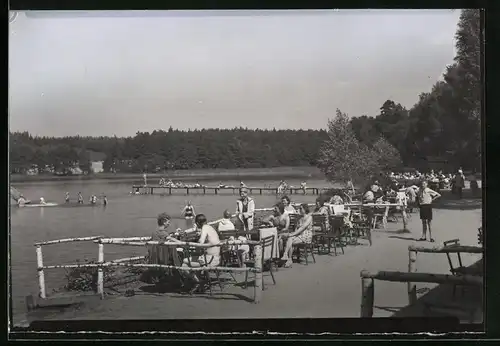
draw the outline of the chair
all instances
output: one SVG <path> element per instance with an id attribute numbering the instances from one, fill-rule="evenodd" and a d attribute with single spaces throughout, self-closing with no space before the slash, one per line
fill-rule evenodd
<path id="1" fill-rule="evenodd" d="M 327 219 L 326 215 L 322 214 L 314 214 L 312 215 L 313 219 L 313 236 L 312 240 L 313 244 L 313 249 L 315 246 L 318 250 L 318 254 L 320 254 L 320 249 L 321 245 L 324 245 L 325 241 L 324 243 L 325 238 L 323 237 L 327 232 Z"/>
<path id="2" fill-rule="evenodd" d="M 300 217 L 300 215 L 295 213 L 290 213 L 289 216 L 290 220 L 289 231 L 291 231 L 295 230 L 297 223 Z"/>
<path id="3" fill-rule="evenodd" d="M 207 260 L 206 253 L 204 249 L 190 246 L 187 245 L 183 247 L 188 266 L 191 268 L 195 268 L 200 266 L 203 267 L 207 267 L 212 263 L 213 257 L 209 263 Z M 202 281 L 199 283 L 201 284 L 209 289 L 210 295 L 212 295 L 212 281 L 210 275 L 210 271 L 202 271 L 200 273 L 202 277 Z M 203 265 L 198 262 L 194 262 L 198 264 L 194 266 L 190 259 L 194 256 L 203 256 L 204 260 Z M 218 270 L 215 270 L 216 275 L 221 291 L 223 290 L 222 282 L 221 282 Z"/>
<path id="4" fill-rule="evenodd" d="M 382 203 L 380 207 L 377 207 L 379 206 L 374 207 L 372 228 L 376 230 L 377 223 L 380 219 L 382 221 L 383 227 L 385 230 L 387 226 L 387 218 L 389 210 L 389 207 L 383 207 Z"/>
<path id="5" fill-rule="evenodd" d="M 342 235 L 342 230 L 344 223 L 342 217 L 331 215 L 329 218 L 329 228 L 326 234 L 322 235 L 322 239 L 325 241 L 328 251 L 327 253 L 330 254 L 331 246 L 333 245 L 335 255 L 337 255 L 337 244 L 341 249 L 344 255 L 344 243 L 341 239 Z"/>
<path id="6" fill-rule="evenodd" d="M 276 283 L 273 272 L 273 266 L 274 262 L 272 260 L 274 255 L 275 249 L 275 235 L 270 236 L 266 237 L 261 240 L 262 244 L 262 253 L 261 258 L 262 262 L 261 267 L 263 272 L 266 265 L 268 265 L 270 274 L 272 278 L 274 286 Z M 255 259 L 246 261 L 245 262 L 246 265 L 255 267 Z M 248 279 L 248 270 L 245 273 L 245 288 L 247 287 Z M 262 285 L 262 289 L 265 290 L 264 283 L 264 279 Z M 256 279 L 256 272 L 254 276 Z"/>
<path id="7" fill-rule="evenodd" d="M 314 245 L 314 240 L 313 241 L 312 239 L 311 243 L 299 243 L 292 245 L 295 249 L 295 253 L 297 257 L 297 260 L 300 261 L 300 260 L 302 253 L 306 262 L 306 265 L 308 265 L 308 254 L 310 253 L 312 257 L 314 263 L 316 263 L 313 251 Z M 313 240 L 314 238 L 314 236 L 313 235 Z"/>
<path id="8" fill-rule="evenodd" d="M 456 253 L 458 260 L 458 267 L 454 266 L 450 253 L 446 253 L 447 258 L 450 266 L 450 271 L 454 276 L 469 275 L 481 275 L 481 271 L 476 268 L 464 267 L 462 261 L 460 253 Z M 459 239 L 449 240 L 444 242 L 444 246 L 447 247 L 460 246 Z M 465 286 L 455 284 L 453 287 L 453 299 L 456 295 L 456 290 L 457 286 L 462 286 L 462 296 L 464 293 Z"/>

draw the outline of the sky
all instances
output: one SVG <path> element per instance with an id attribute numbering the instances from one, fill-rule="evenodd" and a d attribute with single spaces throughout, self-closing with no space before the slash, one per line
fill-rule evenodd
<path id="1" fill-rule="evenodd" d="M 53 136 L 133 136 L 138 131 L 166 130 L 171 126 L 178 129 L 246 127 L 251 128 L 303 129 L 326 128 L 327 120 L 333 117 L 337 108 L 351 116 L 376 116 L 381 105 L 389 98 L 410 109 L 417 101 L 420 93 L 429 91 L 455 56 L 454 38 L 460 10 L 331 10 L 327 11 L 145 11 L 76 13 L 40 12 L 20 13 L 9 26 L 9 122 L 11 131 L 28 131 L 34 135 Z"/>

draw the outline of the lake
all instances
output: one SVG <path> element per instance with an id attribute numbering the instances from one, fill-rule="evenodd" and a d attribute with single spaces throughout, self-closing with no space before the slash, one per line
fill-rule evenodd
<path id="1" fill-rule="evenodd" d="M 149 195 L 130 195 L 132 183 L 104 180 L 93 181 L 69 181 L 14 184 L 26 197 L 35 201 L 43 196 L 47 202 L 64 203 L 65 192 L 70 192 L 72 200 L 76 199 L 77 193 L 81 191 L 87 204 L 90 195 L 105 193 L 110 204 L 106 207 L 85 207 L 11 208 L 11 259 L 12 281 L 11 286 L 13 315 L 25 313 L 25 297 L 30 294 L 38 294 L 38 283 L 34 242 L 65 238 L 98 235 L 114 237 L 150 236 L 156 227 L 156 216 L 163 211 L 169 213 L 173 218 L 171 227 L 184 227 L 185 221 L 179 216 L 187 200 L 191 200 L 197 212 L 205 214 L 209 220 L 219 219 L 226 208 L 234 213 L 237 196 L 232 194 L 232 190 L 220 191 L 218 195 L 205 195 L 192 192 L 187 197 L 181 189 L 171 196 Z M 44 265 L 69 264 L 86 259 L 97 260 L 98 246 L 90 241 L 43 246 Z M 105 245 L 105 261 L 126 257 L 146 255 L 146 249 L 139 247 L 122 247 L 114 245 Z M 64 269 L 45 270 L 45 277 L 47 294 L 65 284 Z M 265 191 L 262 195 L 253 195 L 257 208 L 271 207 L 276 201 L 275 194 Z M 246 180 L 246 184 L 250 186 L 278 185 L 278 180 Z M 312 203 L 317 196 L 309 195 L 291 195 L 292 201 Z M 307 180 L 308 187 L 323 187 L 331 185 L 323 180 Z M 298 187 L 301 181 L 290 179 L 287 183 Z M 239 181 L 224 181 L 225 184 L 238 186 Z M 205 182 L 200 179 L 201 184 L 214 185 L 213 181 Z"/>

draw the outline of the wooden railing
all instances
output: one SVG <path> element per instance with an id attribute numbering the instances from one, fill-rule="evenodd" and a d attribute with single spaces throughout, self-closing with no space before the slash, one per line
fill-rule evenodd
<path id="1" fill-rule="evenodd" d="M 104 292 L 103 268 L 116 267 L 129 267 L 150 268 L 173 269 L 190 272 L 204 271 L 227 272 L 254 272 L 256 276 L 254 288 L 254 301 L 259 303 L 262 293 L 262 255 L 261 242 L 248 240 L 244 241 L 236 240 L 227 240 L 215 245 L 186 242 L 164 243 L 156 241 L 150 241 L 151 237 L 109 238 L 105 238 L 102 236 L 90 236 L 92 237 L 71 238 L 41 242 L 35 243 L 37 259 L 37 267 L 39 283 L 39 297 L 43 299 L 47 299 L 44 271 L 49 269 L 66 268 L 97 268 L 98 272 L 97 285 L 97 293 L 103 298 Z M 201 267 L 197 268 L 159 264 L 129 263 L 146 258 L 143 256 L 139 256 L 126 258 L 105 262 L 104 257 L 104 244 L 123 246 L 136 246 L 143 247 L 147 245 L 154 245 L 178 248 L 179 247 L 193 247 L 206 249 L 212 247 L 218 247 L 230 245 L 239 245 L 246 244 L 255 246 L 255 267 L 246 267 L 242 268 L 224 267 L 219 266 L 213 267 Z M 42 246 L 74 242 L 81 242 L 84 241 L 91 241 L 98 244 L 98 263 L 91 263 L 55 265 L 44 265 L 43 260 Z"/>
<path id="2" fill-rule="evenodd" d="M 460 275 L 425 273 L 416 273 L 416 261 L 418 252 L 427 253 L 484 253 L 484 248 L 476 246 L 460 246 L 456 245 L 450 246 L 438 246 L 430 247 L 410 245 L 408 249 L 409 251 L 409 257 L 408 272 L 386 271 L 371 272 L 364 270 L 360 273 L 362 284 L 361 309 L 361 317 L 373 317 L 374 295 L 374 280 L 398 282 L 406 282 L 408 285 L 408 304 L 413 306 L 417 301 L 417 291 L 415 283 L 419 282 L 443 284 L 450 284 L 468 286 L 483 286 L 483 277 L 475 275 Z"/>

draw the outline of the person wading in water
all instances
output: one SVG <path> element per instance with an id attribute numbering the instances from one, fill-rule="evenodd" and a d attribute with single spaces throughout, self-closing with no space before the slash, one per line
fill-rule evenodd
<path id="1" fill-rule="evenodd" d="M 194 207 L 191 203 L 191 201 L 188 201 L 181 213 L 181 216 L 185 216 L 184 217 L 186 221 L 186 228 L 188 229 L 192 227 L 193 225 L 193 219 L 194 219 L 196 215 Z"/>

